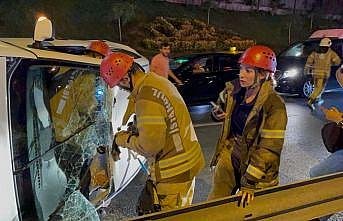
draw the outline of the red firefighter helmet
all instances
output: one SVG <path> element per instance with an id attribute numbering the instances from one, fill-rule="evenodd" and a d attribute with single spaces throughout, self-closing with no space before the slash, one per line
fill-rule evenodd
<path id="1" fill-rule="evenodd" d="M 125 76 L 130 69 L 133 63 L 134 58 L 130 56 L 123 53 L 116 52 L 108 55 L 102 60 L 100 67 L 100 75 L 104 80 L 111 88 L 117 85 L 121 79 Z"/>
<path id="2" fill-rule="evenodd" d="M 109 46 L 104 41 L 98 40 L 93 40 L 95 41 L 91 41 L 87 47 L 87 50 L 98 53 L 105 57 L 106 56 L 111 53 L 111 50 Z"/>
<path id="3" fill-rule="evenodd" d="M 244 64 L 263 69 L 269 71 L 273 73 L 276 71 L 276 67 L 277 63 L 276 60 L 276 56 L 275 54 L 269 47 L 256 45 L 249 48 L 243 53 L 239 60 L 239 63 Z"/>

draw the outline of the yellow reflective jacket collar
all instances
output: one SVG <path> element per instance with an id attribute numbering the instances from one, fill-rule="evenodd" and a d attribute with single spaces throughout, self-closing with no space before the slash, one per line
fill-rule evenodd
<path id="1" fill-rule="evenodd" d="M 254 106 L 257 110 L 260 110 L 270 94 L 273 92 L 273 89 L 271 85 L 270 86 L 271 82 L 269 81 L 265 81 L 261 86 L 261 87 Z M 239 92 L 241 88 L 238 81 L 234 80 L 236 81 L 228 82 L 226 84 L 226 88 L 228 96 L 231 96 Z"/>
<path id="2" fill-rule="evenodd" d="M 247 119 L 246 124 L 247 126 L 247 124 L 253 117 L 255 115 L 260 111 L 263 105 L 271 94 L 273 90 L 271 84 L 270 86 L 271 82 L 269 81 L 265 81 L 261 86 L 260 90 L 258 95 L 254 106 Z"/>
<path id="3" fill-rule="evenodd" d="M 266 101 L 270 95 L 273 91 L 273 89 L 270 81 L 265 81 L 261 86 L 260 90 L 257 96 L 256 101 L 248 117 L 245 125 L 249 124 L 248 123 L 253 117 L 256 114 L 260 111 L 263 105 Z M 240 91 L 241 88 L 239 84 L 238 79 L 237 81 L 229 82 L 226 83 L 227 94 L 228 96 L 232 96 Z"/>
<path id="4" fill-rule="evenodd" d="M 151 74 L 149 73 L 147 73 L 147 74 L 141 71 L 139 71 L 134 74 L 135 75 L 134 77 L 136 82 L 135 83 L 134 88 L 130 95 L 129 95 L 128 99 L 135 99 L 135 98 L 137 95 L 146 77 L 147 77 Z"/>
<path id="5" fill-rule="evenodd" d="M 128 105 L 123 118 L 122 121 L 122 125 L 126 125 L 129 118 L 135 111 L 134 108 L 135 98 L 137 95 L 141 87 L 144 80 L 147 76 L 149 74 L 147 74 L 143 72 L 139 71 L 134 74 L 136 75 L 135 78 L 136 82 L 133 90 L 127 98 L 129 100 Z"/>

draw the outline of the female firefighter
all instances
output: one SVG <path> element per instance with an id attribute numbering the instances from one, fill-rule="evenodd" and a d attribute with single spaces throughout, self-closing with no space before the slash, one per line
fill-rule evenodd
<path id="1" fill-rule="evenodd" d="M 226 83 L 226 87 L 218 100 L 219 105 L 213 109 L 212 115 L 218 118 L 224 118 L 224 122 L 220 138 L 210 166 L 215 167 L 214 171 L 213 184 L 209 199 L 213 199 L 227 196 L 235 194 L 239 188 L 239 193 L 242 197 L 239 204 L 244 207 L 250 203 L 254 197 L 254 191 L 263 188 L 278 185 L 278 180 L 280 156 L 284 141 L 285 132 L 287 121 L 286 109 L 283 100 L 273 91 L 271 75 L 276 71 L 276 57 L 274 52 L 269 48 L 265 46 L 253 46 L 245 51 L 239 60 L 240 66 L 239 80 Z M 219 103 L 224 101 L 224 105 Z M 224 107 L 223 110 L 218 107 Z"/>

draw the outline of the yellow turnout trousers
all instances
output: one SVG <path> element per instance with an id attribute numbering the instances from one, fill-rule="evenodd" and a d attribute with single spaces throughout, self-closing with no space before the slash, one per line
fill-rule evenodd
<path id="1" fill-rule="evenodd" d="M 210 193 L 208 197 L 208 200 L 229 196 L 235 193 L 231 193 L 236 189 L 238 184 L 236 183 L 235 172 L 231 159 L 231 156 L 233 148 L 228 149 L 224 147 L 220 154 L 218 162 L 214 170 L 214 174 L 212 184 L 212 188 Z"/>
<path id="2" fill-rule="evenodd" d="M 157 188 L 158 197 L 161 205 L 161 209 L 163 210 L 167 210 L 181 207 L 191 205 L 193 199 L 195 182 L 195 178 L 193 178 L 193 180 L 181 183 L 158 183 L 156 188 Z"/>
<path id="3" fill-rule="evenodd" d="M 326 78 L 316 78 L 315 76 L 314 81 L 314 90 L 309 99 L 309 102 L 307 103 L 311 104 L 317 99 L 320 97 L 325 88 L 327 80 Z"/>

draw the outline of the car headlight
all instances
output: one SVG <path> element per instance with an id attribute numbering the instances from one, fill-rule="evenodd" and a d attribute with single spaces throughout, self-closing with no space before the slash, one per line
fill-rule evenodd
<path id="1" fill-rule="evenodd" d="M 297 69 L 292 69 L 285 71 L 283 75 L 283 77 L 288 78 L 292 78 L 298 76 L 299 72 L 299 70 Z"/>

